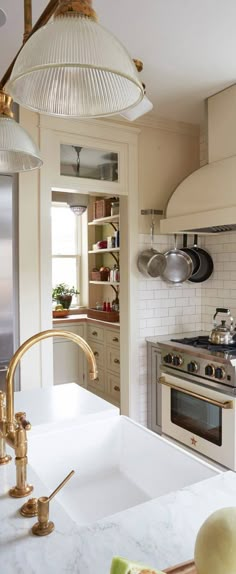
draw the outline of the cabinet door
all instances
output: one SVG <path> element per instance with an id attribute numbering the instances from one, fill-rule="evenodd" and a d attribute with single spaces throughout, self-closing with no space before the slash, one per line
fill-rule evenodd
<path id="1" fill-rule="evenodd" d="M 89 340 L 93 340 L 95 342 L 104 342 L 104 328 L 95 324 L 91 323 L 92 324 L 88 324 L 88 338 Z"/>
<path id="2" fill-rule="evenodd" d="M 105 362 L 105 356 L 104 349 L 104 345 L 100 344 L 96 342 L 95 344 L 93 340 L 88 339 L 88 343 L 90 346 L 94 354 L 99 371 L 101 369 L 99 368 L 104 368 Z"/>
<path id="3" fill-rule="evenodd" d="M 148 368 L 148 413 L 147 411 L 148 419 L 148 428 L 160 434 L 161 432 L 161 385 L 158 381 L 160 376 L 161 366 L 161 354 L 160 350 L 157 346 L 153 346 L 148 343 L 148 356 L 147 360 Z"/>
<path id="4" fill-rule="evenodd" d="M 55 336 L 53 346 L 53 356 L 54 378 L 54 384 L 61 384 L 74 382 L 82 386 L 86 386 L 87 378 L 86 371 L 87 373 L 87 366 L 85 356 L 82 350 L 74 343 L 64 338 L 56 337 Z M 73 332 L 84 338 L 84 325 L 67 325 L 69 324 L 63 326 L 63 330 Z"/>
<path id="5" fill-rule="evenodd" d="M 89 380 L 88 385 L 88 390 L 90 390 L 102 396 L 105 391 L 105 375 L 103 370 L 99 368 L 98 377 L 96 380 Z"/>
<path id="6" fill-rule="evenodd" d="M 111 347 L 107 347 L 107 367 L 110 371 L 114 371 L 114 372 L 119 374 L 120 370 L 120 354 L 119 349 L 116 349 Z"/>
<path id="7" fill-rule="evenodd" d="M 107 371 L 106 375 L 107 387 L 107 393 L 114 399 L 118 406 L 120 403 L 120 377 L 111 372 Z"/>
<path id="8" fill-rule="evenodd" d="M 118 329 L 116 330 L 107 329 L 106 332 L 106 341 L 107 345 L 111 345 L 116 347 L 117 348 L 121 347 L 120 346 L 120 333 Z"/>

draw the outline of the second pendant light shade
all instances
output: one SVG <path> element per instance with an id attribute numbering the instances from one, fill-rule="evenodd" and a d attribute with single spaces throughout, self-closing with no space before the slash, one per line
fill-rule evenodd
<path id="1" fill-rule="evenodd" d="M 38 148 L 29 135 L 14 119 L 11 107 L 12 99 L 7 94 L 0 90 L 0 173 L 19 173 L 17 172 L 27 171 L 41 167 L 42 162 Z"/>
<path id="2" fill-rule="evenodd" d="M 91 18 L 73 11 L 57 15 L 52 22 L 41 28 L 30 37 L 21 51 L 14 65 L 10 79 L 7 85 L 7 90 L 20 105 L 38 112 L 57 116 L 85 118 L 106 116 L 119 113 L 138 104 L 144 98 L 144 90 L 133 61 L 121 43 L 108 31 Z"/>

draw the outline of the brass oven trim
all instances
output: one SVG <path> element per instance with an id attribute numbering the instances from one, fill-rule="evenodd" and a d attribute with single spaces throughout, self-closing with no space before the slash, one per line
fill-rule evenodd
<path id="1" fill-rule="evenodd" d="M 233 409 L 233 401 L 229 401 L 221 402 L 214 399 L 211 399 L 202 395 L 188 390 L 173 384 L 167 382 L 165 378 L 163 376 L 159 378 L 159 383 L 171 389 L 173 389 L 193 397 L 204 401 L 215 406 L 225 409 Z"/>

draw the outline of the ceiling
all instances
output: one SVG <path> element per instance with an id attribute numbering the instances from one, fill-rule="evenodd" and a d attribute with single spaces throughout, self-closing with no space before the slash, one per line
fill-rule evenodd
<path id="1" fill-rule="evenodd" d="M 235 32 L 236 10 L 236 0 L 173 0 L 115 0 L 94 0 L 93 5 L 97 12 L 100 23 L 114 33 L 126 47 L 132 57 L 143 60 L 144 66 L 142 81 L 146 83 L 147 95 L 154 105 L 154 113 L 161 117 L 194 123 L 198 123 L 202 117 L 204 99 L 236 81 L 236 36 Z M 23 8 L 24 0 L 11 1 L 7 0 L 0 0 L 0 7 L 7 13 L 7 23 L 0 30 L 1 45 L 0 56 L 0 75 L 2 76 L 21 45 L 23 30 Z M 47 0 L 32 0 L 34 22 L 48 3 Z"/>

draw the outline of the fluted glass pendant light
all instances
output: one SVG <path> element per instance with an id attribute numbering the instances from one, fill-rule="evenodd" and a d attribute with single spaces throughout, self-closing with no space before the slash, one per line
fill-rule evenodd
<path id="1" fill-rule="evenodd" d="M 124 46 L 107 30 L 96 22 L 96 14 L 91 6 L 91 0 L 61 0 L 52 21 L 34 33 L 26 43 L 17 58 L 7 85 L 7 89 L 17 103 L 25 107 L 38 112 L 58 116 L 84 118 L 107 116 L 119 113 L 135 106 L 144 98 L 144 90 L 134 63 Z"/>
<path id="2" fill-rule="evenodd" d="M 42 164 L 39 151 L 37 147 L 27 132 L 14 120 L 13 113 L 11 109 L 12 99 L 8 94 L 1 90 L 0 91 L 0 173 L 14 173 L 32 170 L 40 167 Z"/>

